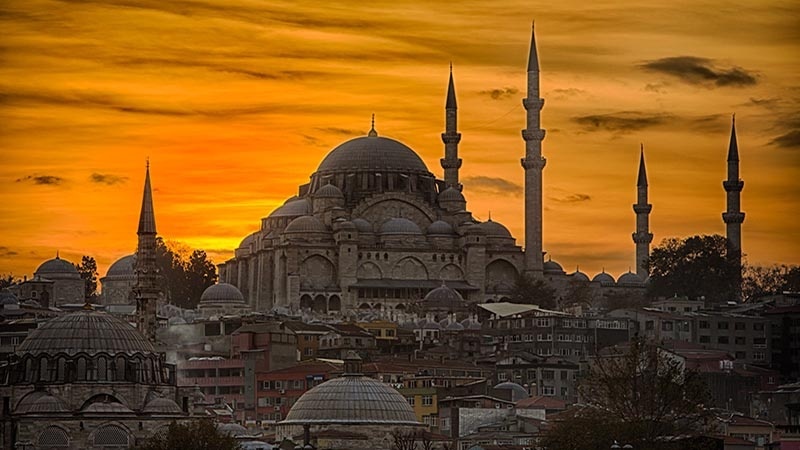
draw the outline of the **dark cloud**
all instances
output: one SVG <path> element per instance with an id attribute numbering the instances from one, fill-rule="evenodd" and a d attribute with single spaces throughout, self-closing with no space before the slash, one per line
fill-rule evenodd
<path id="1" fill-rule="evenodd" d="M 510 194 L 517 195 L 521 194 L 523 189 L 521 185 L 505 179 L 497 177 L 477 176 L 472 176 L 464 178 L 463 185 L 472 191 L 482 192 L 492 194 Z"/>
<path id="2" fill-rule="evenodd" d="M 676 57 L 668 57 L 646 62 L 640 66 L 647 70 L 661 73 L 675 77 L 688 84 L 722 87 L 738 87 L 754 85 L 758 82 L 755 75 L 740 67 L 721 68 L 716 66 L 712 59 L 689 56 L 678 56 Z"/>
<path id="3" fill-rule="evenodd" d="M 2 246 L 0 246 L 0 256 L 7 257 L 17 256 L 19 254 L 18 252 L 13 250 L 8 247 Z"/>
<path id="4" fill-rule="evenodd" d="M 665 88 L 668 84 L 663 82 L 658 82 L 660 83 L 649 83 L 645 85 L 644 90 L 646 91 L 658 93 L 662 93 L 662 94 L 667 92 Z"/>
<path id="5" fill-rule="evenodd" d="M 603 131 L 608 131 L 622 134 L 657 126 L 664 124 L 675 118 L 671 115 L 660 113 L 656 113 L 650 114 L 637 111 L 625 111 L 616 113 L 591 115 L 571 118 L 571 121 L 581 126 L 583 130 L 588 132 Z"/>
<path id="6" fill-rule="evenodd" d="M 90 176 L 90 181 L 99 184 L 112 185 L 124 183 L 128 180 L 128 177 L 122 177 L 110 174 L 103 174 L 94 172 Z"/>
<path id="7" fill-rule="evenodd" d="M 519 92 L 518 88 L 510 87 L 505 87 L 489 90 L 479 91 L 479 94 L 483 95 L 487 95 L 495 100 L 499 100 L 509 98 Z"/>
<path id="8" fill-rule="evenodd" d="M 800 129 L 796 129 L 788 132 L 771 140 L 770 143 L 772 145 L 783 148 L 800 148 Z"/>
<path id="9" fill-rule="evenodd" d="M 780 104 L 780 99 L 776 98 L 763 98 L 765 99 L 751 97 L 747 102 L 740 106 L 747 106 L 762 107 L 768 109 L 773 109 Z"/>
<path id="10" fill-rule="evenodd" d="M 30 182 L 36 185 L 53 185 L 53 186 L 62 184 L 65 180 L 62 177 L 50 175 L 30 175 L 16 180 L 14 181 L 19 182 Z"/>
<path id="11" fill-rule="evenodd" d="M 580 95 L 586 94 L 586 91 L 581 89 L 575 88 L 559 88 L 555 89 L 551 92 L 554 98 L 563 99 Z"/>
<path id="12" fill-rule="evenodd" d="M 551 200 L 562 203 L 575 203 L 589 201 L 591 200 L 591 196 L 587 194 L 577 193 L 572 193 L 574 194 L 569 194 L 562 197 L 549 197 Z"/>
<path id="13" fill-rule="evenodd" d="M 348 136 L 359 136 L 364 134 L 364 130 L 359 130 L 343 128 L 335 127 L 316 127 L 315 129 L 322 132 L 329 134 Z"/>

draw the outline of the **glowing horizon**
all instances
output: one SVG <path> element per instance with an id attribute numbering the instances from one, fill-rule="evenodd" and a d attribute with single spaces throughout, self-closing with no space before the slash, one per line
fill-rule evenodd
<path id="1" fill-rule="evenodd" d="M 280 2 L 189 0 L 167 3 L 146 0 L 118 3 L 101 0 L 79 5 L 64 1 L 8 1 L 0 7 L 0 22 L 7 31 L 0 68 L 0 145 L 3 149 L 0 231 L 0 274 L 31 275 L 38 265 L 56 255 L 79 264 L 81 255 L 95 256 L 101 277 L 112 262 L 134 251 L 146 156 L 150 158 L 158 235 L 208 252 L 216 264 L 224 261 L 261 220 L 306 182 L 326 153 L 344 141 L 367 133 L 374 112 L 378 134 L 398 139 L 415 150 L 438 179 L 442 177 L 444 103 L 450 64 L 452 60 L 459 110 L 461 174 L 469 209 L 477 218 L 503 222 L 522 243 L 522 136 L 530 20 L 535 17 L 542 83 L 544 143 L 544 249 L 570 273 L 578 266 L 590 276 L 603 270 L 617 276 L 635 266 L 633 210 L 640 144 L 645 143 L 654 247 L 664 238 L 724 232 L 725 173 L 731 114 L 735 112 L 741 164 L 744 253 L 749 264 L 799 263 L 800 229 L 790 212 L 800 210 L 800 119 L 800 63 L 790 55 L 800 54 L 797 6 L 788 1 L 645 5 L 631 1 L 592 3 L 567 1 L 555 6 L 521 1 L 479 2 L 375 2 L 360 6 L 333 2 L 311 5 Z"/>

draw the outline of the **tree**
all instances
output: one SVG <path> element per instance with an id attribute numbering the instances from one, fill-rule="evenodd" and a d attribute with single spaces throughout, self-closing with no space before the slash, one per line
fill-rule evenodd
<path id="1" fill-rule="evenodd" d="M 617 348 L 602 356 L 597 357 L 579 384 L 578 391 L 583 406 L 573 408 L 546 433 L 543 445 L 548 448 L 574 450 L 609 449 L 614 440 L 631 444 L 636 448 L 656 450 L 666 448 L 663 438 L 667 436 L 697 436 L 703 434 L 713 414 L 704 406 L 709 400 L 707 386 L 696 372 L 685 369 L 680 361 L 661 350 L 654 344 L 635 338 L 624 352 Z"/>
<path id="2" fill-rule="evenodd" d="M 517 277 L 514 285 L 511 291 L 510 298 L 510 303 L 533 304 L 545 309 L 552 309 L 556 307 L 556 301 L 555 290 L 548 285 L 544 280 L 535 279 L 529 275 L 522 274 Z"/>
<path id="3" fill-rule="evenodd" d="M 0 289 L 5 289 L 10 287 L 18 283 L 19 283 L 20 280 L 14 277 L 13 274 L 2 274 L 4 275 L 0 275 Z"/>
<path id="4" fill-rule="evenodd" d="M 796 266 L 776 265 L 771 266 L 746 266 L 744 272 L 742 290 L 743 297 L 745 301 L 753 301 L 760 297 L 780 293 L 784 291 L 796 291 L 800 290 L 800 267 Z"/>
<path id="5" fill-rule="evenodd" d="M 169 301 L 183 308 L 194 308 L 199 301 L 200 297 L 205 289 L 216 282 L 217 278 L 216 267 L 203 250 L 196 250 L 189 252 L 189 247 L 182 243 L 166 242 L 160 237 L 156 237 L 156 262 L 160 271 L 160 279 L 161 287 L 166 294 Z"/>
<path id="6" fill-rule="evenodd" d="M 603 299 L 604 301 L 606 310 L 611 311 L 618 309 L 638 308 L 647 306 L 648 303 L 643 293 L 637 292 L 616 291 L 611 293 Z"/>
<path id="7" fill-rule="evenodd" d="M 739 268 L 734 259 L 728 257 L 728 239 L 720 235 L 702 235 L 689 237 L 684 239 L 674 238 L 665 239 L 658 247 L 654 248 L 648 260 L 650 279 L 647 292 L 650 297 L 662 297 L 683 296 L 693 299 L 704 297 L 708 302 L 717 303 L 734 300 L 738 291 L 737 280 L 741 279 Z"/>
<path id="8" fill-rule="evenodd" d="M 189 298 L 199 300 L 205 289 L 214 284 L 217 280 L 216 266 L 207 257 L 206 251 L 201 250 L 194 250 L 190 256 L 186 266 L 187 287 Z"/>
<path id="9" fill-rule="evenodd" d="M 74 264 L 80 276 L 84 281 L 85 291 L 83 296 L 87 299 L 94 299 L 97 295 L 97 280 L 98 274 L 96 261 L 93 257 L 84 255 L 82 256 L 80 264 Z"/>
<path id="10" fill-rule="evenodd" d="M 224 433 L 219 432 L 213 422 L 209 419 L 194 419 L 185 423 L 172 422 L 165 433 L 156 433 L 145 441 L 142 445 L 138 446 L 135 450 L 165 450 L 182 449 L 205 450 L 237 450 L 241 448 L 235 438 Z"/>

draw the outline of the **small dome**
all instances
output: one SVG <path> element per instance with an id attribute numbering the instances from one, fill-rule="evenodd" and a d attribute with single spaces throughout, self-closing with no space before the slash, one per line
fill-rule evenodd
<path id="1" fill-rule="evenodd" d="M 454 231 L 451 225 L 446 222 L 441 220 L 437 220 L 430 225 L 427 230 L 427 235 L 453 235 Z"/>
<path id="2" fill-rule="evenodd" d="M 489 237 L 497 237 L 512 238 L 511 234 L 505 226 L 498 222 L 492 221 L 490 218 L 488 221 L 478 224 L 478 225 L 485 233 Z"/>
<path id="3" fill-rule="evenodd" d="M 268 216 L 269 218 L 288 217 L 294 217 L 306 215 L 312 212 L 310 202 L 305 198 L 292 197 L 286 201 L 283 205 L 275 210 Z"/>
<path id="4" fill-rule="evenodd" d="M 563 274 L 564 272 L 563 268 L 557 261 L 549 260 L 543 263 L 543 269 L 544 273 L 548 274 Z"/>
<path id="5" fill-rule="evenodd" d="M 334 199 L 341 199 L 344 197 L 342 191 L 336 186 L 332 184 L 326 184 L 317 190 L 314 194 L 314 198 L 317 199 L 329 198 Z"/>
<path id="6" fill-rule="evenodd" d="M 22 400 L 15 411 L 18 414 L 40 414 L 63 413 L 69 412 L 69 410 L 62 400 L 45 392 L 40 391 L 31 393 Z"/>
<path id="7" fill-rule="evenodd" d="M 477 321 L 478 320 L 471 317 L 467 319 L 466 319 L 461 322 L 461 324 L 465 329 L 470 330 L 481 330 L 482 328 L 481 323 Z"/>
<path id="8" fill-rule="evenodd" d="M 616 283 L 613 277 L 609 274 L 603 271 L 604 272 L 599 273 L 592 278 L 592 281 L 601 283 L 601 285 L 613 285 Z"/>
<path id="9" fill-rule="evenodd" d="M 216 304 L 221 303 L 245 303 L 242 292 L 235 286 L 227 283 L 218 283 L 205 289 L 201 296 L 200 302 L 207 304 L 212 303 Z"/>
<path id="10" fill-rule="evenodd" d="M 530 396 L 527 390 L 522 386 L 516 383 L 507 381 L 497 384 L 493 389 L 505 390 L 509 390 L 512 392 L 511 399 L 512 402 L 516 402 L 523 399 L 527 398 Z"/>
<path id="11" fill-rule="evenodd" d="M 327 233 L 328 229 L 320 220 L 313 216 L 302 216 L 295 219 L 290 222 L 284 231 L 284 233 Z"/>
<path id="12" fill-rule="evenodd" d="M 334 224 L 336 229 L 341 230 L 355 230 L 357 229 L 353 222 L 347 220 L 342 218 L 338 219 L 334 222 Z"/>
<path id="13" fill-rule="evenodd" d="M 618 285 L 639 286 L 643 285 L 643 280 L 636 274 L 630 271 L 620 276 L 617 282 Z"/>
<path id="14" fill-rule="evenodd" d="M 331 151 L 320 164 L 317 170 L 317 174 L 343 173 L 351 174 L 355 172 L 397 172 L 423 174 L 428 175 L 429 171 L 422 160 L 412 149 L 401 143 L 392 139 L 375 135 L 352 139 L 343 143 Z"/>
<path id="15" fill-rule="evenodd" d="M 423 319 L 418 322 L 417 327 L 417 328 L 422 329 L 426 329 L 439 330 L 442 328 L 440 324 L 433 320 Z"/>
<path id="16" fill-rule="evenodd" d="M 258 232 L 253 232 L 244 238 L 241 242 L 238 248 L 248 249 L 252 244 L 254 241 Z"/>
<path id="17" fill-rule="evenodd" d="M 134 271 L 136 258 L 136 254 L 132 254 L 123 257 L 114 262 L 107 271 L 106 276 L 117 277 L 134 277 L 135 275 Z"/>
<path id="18" fill-rule="evenodd" d="M 183 413 L 180 407 L 171 399 L 161 397 L 157 397 L 147 403 L 142 411 L 143 413 L 154 414 L 179 414 Z"/>
<path id="19" fill-rule="evenodd" d="M 572 280 L 584 282 L 582 281 L 588 282 L 590 281 L 589 276 L 579 270 L 577 270 L 573 273 L 569 275 L 574 278 Z"/>
<path id="20" fill-rule="evenodd" d="M 448 331 L 461 331 L 465 329 L 465 327 L 458 322 L 454 321 L 446 326 L 445 329 Z"/>
<path id="21" fill-rule="evenodd" d="M 168 319 L 168 324 L 171 325 L 180 325 L 187 324 L 187 321 L 183 318 L 179 316 L 173 316 Z"/>
<path id="22" fill-rule="evenodd" d="M 451 186 L 445 189 L 439 193 L 438 198 L 438 202 L 466 202 L 465 198 L 461 192 Z"/>
<path id="23" fill-rule="evenodd" d="M 393 218 L 386 221 L 381 225 L 380 232 L 382 234 L 392 234 L 415 235 L 421 235 L 422 232 L 417 224 L 406 218 Z"/>
<path id="24" fill-rule="evenodd" d="M 82 352 L 92 355 L 103 352 L 112 355 L 119 353 L 132 355 L 137 353 L 150 354 L 156 354 L 154 347 L 141 333 L 128 323 L 107 313 L 88 310 L 83 310 L 53 318 L 41 324 L 36 329 L 31 331 L 28 336 L 17 349 L 16 354 L 45 354 L 54 355 L 62 352 L 72 356 Z"/>
<path id="25" fill-rule="evenodd" d="M 352 222 L 360 233 L 373 233 L 374 231 L 372 224 L 368 221 L 362 218 L 355 218 Z"/>
<path id="26" fill-rule="evenodd" d="M 292 407 L 281 425 L 345 424 L 350 425 L 419 425 L 414 412 L 404 396 L 388 384 L 360 374 L 360 368 L 346 369 L 349 361 L 345 360 L 345 375 L 329 380 L 309 390 L 298 399 Z"/>
<path id="27" fill-rule="evenodd" d="M 235 437 L 241 436 L 245 436 L 249 434 L 248 430 L 243 426 L 239 424 L 235 423 L 219 423 L 217 426 L 217 430 L 222 433 Z"/>
<path id="28" fill-rule="evenodd" d="M 47 278 L 47 275 L 74 275 L 79 277 L 78 271 L 72 263 L 57 256 L 56 258 L 46 261 L 39 266 L 35 272 L 35 274 Z"/>
<path id="29" fill-rule="evenodd" d="M 442 285 L 430 291 L 424 298 L 424 302 L 451 303 L 458 303 L 463 302 L 463 298 L 459 292 L 442 283 Z"/>
<path id="30" fill-rule="evenodd" d="M 11 292 L 7 289 L 0 289 L 0 305 L 18 305 L 19 303 L 18 299 L 15 294 Z"/>

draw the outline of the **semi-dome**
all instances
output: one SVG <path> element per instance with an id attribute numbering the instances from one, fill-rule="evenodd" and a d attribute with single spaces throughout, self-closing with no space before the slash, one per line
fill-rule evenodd
<path id="1" fill-rule="evenodd" d="M 601 283 L 603 285 L 612 285 L 616 283 L 613 277 L 609 274 L 603 271 L 604 272 L 599 273 L 592 278 L 592 281 Z"/>
<path id="2" fill-rule="evenodd" d="M 238 248 L 241 248 L 246 249 L 250 247 L 255 240 L 256 236 L 258 232 L 253 232 L 244 238 L 240 243 Z"/>
<path id="3" fill-rule="evenodd" d="M 511 390 L 511 401 L 514 402 L 530 397 L 528 391 L 522 386 L 516 383 L 507 381 L 497 384 L 493 389 L 500 390 Z"/>
<path id="4" fill-rule="evenodd" d="M 448 331 L 462 331 L 466 328 L 463 325 L 456 321 L 453 322 L 448 324 L 445 328 Z"/>
<path id="5" fill-rule="evenodd" d="M 20 355 L 27 354 L 50 354 L 65 353 L 69 355 L 84 353 L 91 355 L 99 353 L 106 353 L 112 355 L 120 353 L 132 355 L 137 353 L 150 354 L 156 353 L 154 347 L 141 333 L 128 323 L 107 313 L 90 310 L 83 310 L 51 319 L 32 331 L 17 349 L 16 353 Z"/>
<path id="6" fill-rule="evenodd" d="M 639 286 L 643 284 L 643 280 L 636 274 L 630 271 L 629 271 L 619 277 L 617 283 L 618 285 Z"/>
<path id="7" fill-rule="evenodd" d="M 236 437 L 241 436 L 245 436 L 249 434 L 246 428 L 240 424 L 234 423 L 219 423 L 217 426 L 217 430 L 221 433 L 226 434 L 230 436 Z"/>
<path id="8" fill-rule="evenodd" d="M 563 267 L 557 262 L 552 260 L 549 260 L 543 263 L 543 272 L 547 274 L 560 274 L 564 273 Z"/>
<path id="9" fill-rule="evenodd" d="M 485 233 L 489 237 L 497 237 L 512 238 L 511 234 L 505 226 L 498 222 L 492 221 L 490 218 L 488 221 L 477 224 Z"/>
<path id="10" fill-rule="evenodd" d="M 373 226 L 370 222 L 365 219 L 361 218 L 355 218 L 352 222 L 360 233 L 373 233 L 374 231 Z"/>
<path id="11" fill-rule="evenodd" d="M 314 198 L 323 199 L 323 198 L 340 199 L 344 197 L 342 191 L 336 186 L 332 184 L 326 184 L 317 190 L 314 194 Z"/>
<path id="12" fill-rule="evenodd" d="M 205 289 L 201 296 L 200 302 L 207 304 L 212 303 L 216 304 L 223 303 L 244 303 L 244 298 L 242 293 L 236 286 L 226 283 L 217 283 L 219 284 L 212 285 Z"/>
<path id="13" fill-rule="evenodd" d="M 290 222 L 284 231 L 284 233 L 326 233 L 328 230 L 324 223 L 315 217 L 306 215 L 307 216 L 302 216 L 295 219 Z"/>
<path id="14" fill-rule="evenodd" d="M 422 232 L 417 224 L 410 220 L 405 218 L 393 218 L 386 221 L 381 225 L 380 232 L 382 234 L 397 234 L 418 235 L 422 234 Z"/>
<path id="15" fill-rule="evenodd" d="M 465 198 L 461 191 L 451 186 L 440 192 L 437 198 L 439 202 L 465 202 Z"/>
<path id="16" fill-rule="evenodd" d="M 306 198 L 291 197 L 281 206 L 275 210 L 268 216 L 269 218 L 288 217 L 295 217 L 310 214 L 312 210 L 310 203 Z"/>
<path id="17" fill-rule="evenodd" d="M 114 262 L 109 268 L 106 274 L 107 277 L 131 277 L 135 276 L 134 269 L 136 258 L 136 254 L 132 254 L 123 257 Z"/>
<path id="18" fill-rule="evenodd" d="M 411 148 L 395 140 L 375 135 L 368 136 L 356 138 L 343 143 L 331 151 L 320 164 L 316 174 L 367 172 L 392 172 L 426 174 L 430 173 L 424 162 Z"/>
<path id="19" fill-rule="evenodd" d="M 46 261 L 39 266 L 35 272 L 35 274 L 47 278 L 48 275 L 74 275 L 79 277 L 78 271 L 72 263 L 57 256 L 56 258 Z"/>
<path id="20" fill-rule="evenodd" d="M 345 360 L 344 374 L 340 377 L 329 380 L 309 390 L 296 401 L 280 425 L 384 425 L 388 426 L 399 425 L 420 425 L 413 410 L 404 396 L 388 384 L 366 376 L 361 373 L 361 359 L 351 351 Z"/>
<path id="21" fill-rule="evenodd" d="M 434 221 L 428 228 L 426 233 L 429 235 L 453 235 L 454 233 L 453 227 L 448 223 L 441 220 Z"/>

